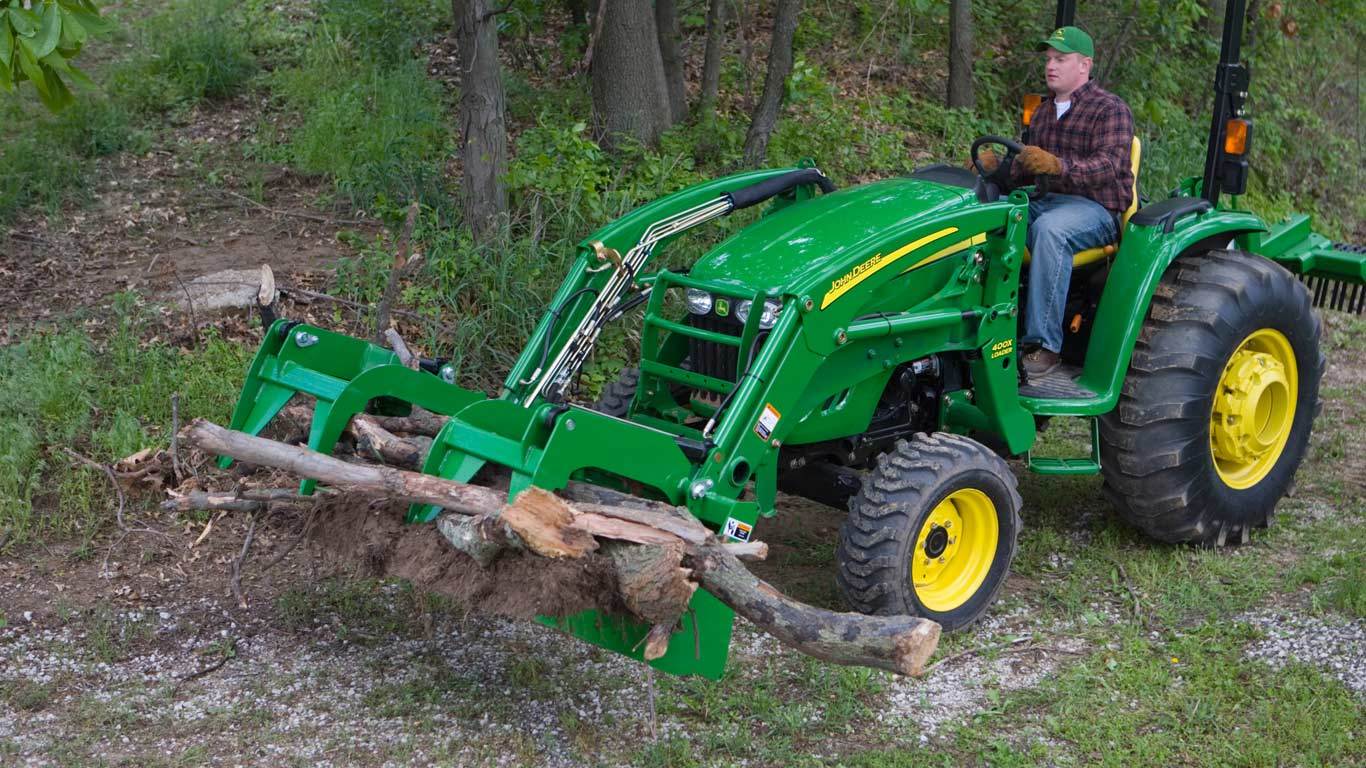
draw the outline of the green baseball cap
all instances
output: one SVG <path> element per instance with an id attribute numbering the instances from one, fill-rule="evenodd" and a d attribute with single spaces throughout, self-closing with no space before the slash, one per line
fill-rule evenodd
<path id="1" fill-rule="evenodd" d="M 1092 39 L 1086 32 L 1074 26 L 1065 26 L 1057 29 L 1046 39 L 1039 42 L 1035 49 L 1042 51 L 1050 47 L 1064 53 L 1077 53 L 1094 58 L 1094 47 Z"/>

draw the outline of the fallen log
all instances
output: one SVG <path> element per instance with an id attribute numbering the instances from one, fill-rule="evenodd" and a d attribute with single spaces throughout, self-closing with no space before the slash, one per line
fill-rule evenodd
<path id="1" fill-rule="evenodd" d="M 366 414 L 358 414 L 352 418 L 349 428 L 356 437 L 356 452 L 360 455 L 378 459 L 387 464 L 408 468 L 419 468 L 431 445 L 431 439 L 423 437 L 401 438 L 381 425 L 374 417 Z"/>
<path id="2" fill-rule="evenodd" d="M 377 416 L 373 417 L 376 423 L 393 433 L 398 433 L 435 437 L 448 421 L 448 417 L 436 414 L 414 405 L 409 416 Z"/>
<path id="3" fill-rule="evenodd" d="M 903 674 L 919 674 L 939 641 L 939 624 L 913 616 L 869 616 L 824 610 L 792 600 L 748 571 L 730 548 L 685 511 L 656 502 L 584 486 L 571 487 L 568 496 L 595 500 L 575 503 L 540 489 L 528 489 L 508 503 L 503 492 L 394 468 L 354 464 L 302 448 L 239 433 L 199 419 L 184 429 L 181 439 L 209 453 L 229 455 L 242 462 L 278 468 L 326 483 L 338 492 L 437 505 L 449 515 L 474 517 L 478 539 L 496 550 L 484 553 L 486 562 L 497 569 L 503 548 L 522 546 L 544 563 L 602 561 L 599 539 L 616 540 L 609 550 L 643 550 L 609 558 L 620 600 L 625 609 L 654 624 L 647 655 L 663 654 L 668 634 L 698 585 L 761 628 L 795 649 L 830 662 L 879 668 Z M 429 529 L 446 545 L 455 522 L 440 526 L 408 526 Z M 392 570 L 402 576 L 402 562 Z"/>

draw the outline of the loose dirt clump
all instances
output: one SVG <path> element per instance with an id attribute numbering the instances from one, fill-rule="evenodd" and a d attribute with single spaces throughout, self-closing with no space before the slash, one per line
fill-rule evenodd
<path id="1" fill-rule="evenodd" d="M 485 569 L 467 555 L 454 549 L 434 525 L 411 526 L 402 522 L 407 505 L 391 502 L 377 504 L 355 499 L 340 499 L 323 505 L 310 528 L 310 537 L 333 555 L 356 564 L 376 576 L 406 579 L 416 587 L 448 597 L 470 610 L 528 620 L 538 615 L 568 616 L 593 608 L 609 614 L 627 614 L 619 599 L 615 572 L 610 558 L 596 553 L 577 559 L 556 560 L 522 552 L 504 552 Z"/>

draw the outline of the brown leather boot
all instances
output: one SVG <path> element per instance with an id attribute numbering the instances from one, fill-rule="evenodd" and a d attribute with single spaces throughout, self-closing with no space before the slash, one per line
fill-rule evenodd
<path id="1" fill-rule="evenodd" d="M 1043 376 L 1057 369 L 1060 364 L 1060 357 L 1059 353 L 1048 350 L 1044 347 L 1024 355 L 1023 364 L 1026 374 L 1030 376 Z"/>

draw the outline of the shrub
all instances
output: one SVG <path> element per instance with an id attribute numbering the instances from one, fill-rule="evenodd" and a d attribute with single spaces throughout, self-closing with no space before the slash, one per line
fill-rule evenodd
<path id="1" fill-rule="evenodd" d="M 181 98 L 189 103 L 205 99 L 226 99 L 241 91 L 256 71 L 256 61 L 251 49 L 246 20 L 227 0 L 216 0 L 206 9 L 197 5 L 179 5 L 153 25 L 152 44 L 156 53 L 150 69 L 152 74 L 162 76 L 175 85 Z"/>
<path id="2" fill-rule="evenodd" d="M 450 199 L 444 188 L 445 163 L 451 149 L 451 129 L 438 85 L 427 79 L 423 63 L 414 60 L 389 70 L 360 65 L 341 70 L 329 69 L 326 77 L 319 77 L 315 63 L 281 76 L 281 88 L 289 107 L 303 115 L 303 122 L 291 135 L 285 152 L 293 164 L 305 172 L 329 176 L 355 206 L 381 213 L 400 211 L 412 200 L 442 210 L 450 209 Z"/>

